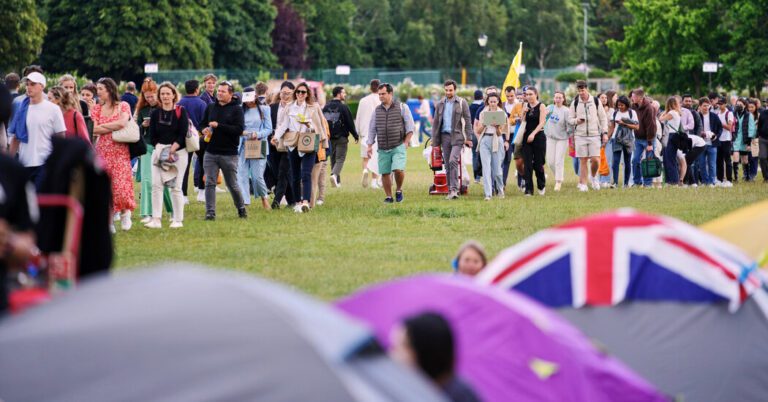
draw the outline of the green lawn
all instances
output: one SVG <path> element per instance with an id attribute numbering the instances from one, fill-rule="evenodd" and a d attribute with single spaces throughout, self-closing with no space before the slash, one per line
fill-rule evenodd
<path id="1" fill-rule="evenodd" d="M 325 299 L 332 299 L 347 294 L 364 285 L 423 271 L 449 271 L 451 259 L 459 245 L 468 239 L 476 239 L 484 244 L 492 255 L 541 229 L 590 213 L 624 207 L 674 216 L 697 225 L 768 196 L 768 185 L 761 183 L 741 183 L 730 189 L 711 188 L 617 189 L 579 194 L 575 187 L 576 178 L 567 160 L 566 165 L 566 184 L 560 193 L 552 192 L 553 176 L 547 169 L 550 180 L 546 196 L 525 197 L 519 192 L 510 190 L 506 198 L 483 202 L 482 186 L 473 184 L 468 196 L 452 202 L 426 193 L 433 176 L 421 154 L 421 148 L 410 149 L 404 191 L 406 200 L 401 204 L 385 205 L 383 190 L 362 189 L 359 180 L 361 170 L 358 147 L 351 145 L 343 175 L 343 188 L 328 188 L 326 204 L 306 214 L 297 214 L 287 209 L 269 212 L 261 209 L 260 202 L 251 204 L 247 221 L 239 220 L 228 193 L 219 194 L 216 222 L 204 222 L 204 205 L 194 201 L 194 192 L 190 191 L 191 204 L 185 211 L 185 228 L 171 231 L 164 215 L 163 230 L 145 229 L 134 216 L 134 229 L 116 234 L 116 266 L 121 269 L 145 266 L 163 261 L 180 260 L 245 271 L 286 283 Z"/>

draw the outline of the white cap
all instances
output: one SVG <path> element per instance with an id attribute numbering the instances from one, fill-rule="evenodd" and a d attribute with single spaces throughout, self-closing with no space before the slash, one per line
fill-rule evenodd
<path id="1" fill-rule="evenodd" d="M 21 81 L 23 82 L 30 81 L 35 83 L 42 84 L 44 88 L 46 85 L 46 79 L 44 75 L 40 73 L 36 72 L 33 72 L 29 74 Z"/>

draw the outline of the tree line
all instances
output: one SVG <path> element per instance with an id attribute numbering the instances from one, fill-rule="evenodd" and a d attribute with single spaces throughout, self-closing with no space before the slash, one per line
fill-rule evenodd
<path id="1" fill-rule="evenodd" d="M 709 83 L 700 67 L 703 61 L 717 61 L 724 65 L 714 78 L 715 83 L 758 91 L 768 73 L 768 37 L 764 34 L 768 21 L 768 0 L 737 0 L 727 3 L 692 0 L 592 0 L 585 2 L 577 0 L 543 0 L 535 2 L 520 0 L 114 0 L 108 2 L 92 0 L 17 0 L 0 10 L 0 21 L 17 23 L 0 23 L 0 71 L 19 70 L 23 65 L 38 61 L 50 70 L 79 72 L 90 77 L 109 76 L 126 79 L 141 75 L 145 62 L 157 62 L 161 69 L 288 69 L 332 68 L 339 65 L 409 69 L 508 66 L 520 41 L 524 42 L 524 63 L 534 68 L 554 68 L 574 65 L 582 60 L 584 9 L 589 20 L 587 49 L 589 65 L 608 70 L 618 70 L 628 85 L 643 85 L 654 91 L 669 92 L 688 90 L 700 93 Z M 481 49 L 476 39 L 482 34 L 488 35 L 488 45 Z"/>

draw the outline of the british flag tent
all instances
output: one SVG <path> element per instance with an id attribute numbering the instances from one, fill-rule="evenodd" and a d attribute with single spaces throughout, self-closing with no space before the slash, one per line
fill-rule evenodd
<path id="1" fill-rule="evenodd" d="M 553 307 L 602 347 L 614 354 L 665 393 L 693 401 L 768 401 L 768 297 L 763 278 L 754 261 L 736 247 L 679 220 L 627 210 L 620 210 L 577 220 L 540 232 L 500 253 L 477 278 L 479 282 L 516 290 Z"/>

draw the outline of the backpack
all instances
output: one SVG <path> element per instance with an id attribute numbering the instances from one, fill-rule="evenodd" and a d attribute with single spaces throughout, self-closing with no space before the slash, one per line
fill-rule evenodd
<path id="1" fill-rule="evenodd" d="M 574 99 L 573 103 L 575 111 L 578 106 L 579 100 L 579 96 L 577 95 Z M 593 100 L 595 104 L 596 107 L 599 107 L 599 101 L 597 97 L 593 96 Z"/>
<path id="2" fill-rule="evenodd" d="M 323 114 L 325 118 L 328 123 L 330 134 L 332 138 L 337 138 L 343 136 L 343 123 L 341 119 L 341 110 L 340 106 L 333 108 L 330 102 L 323 110 Z"/>
<path id="3" fill-rule="evenodd" d="M 632 147 L 634 144 L 635 138 L 633 130 L 627 127 L 623 126 L 619 126 L 616 131 L 615 140 L 620 144 L 627 147 Z M 611 121 L 615 122 L 618 110 L 616 110 Z M 634 112 L 632 109 L 628 109 L 631 120 Z"/>

